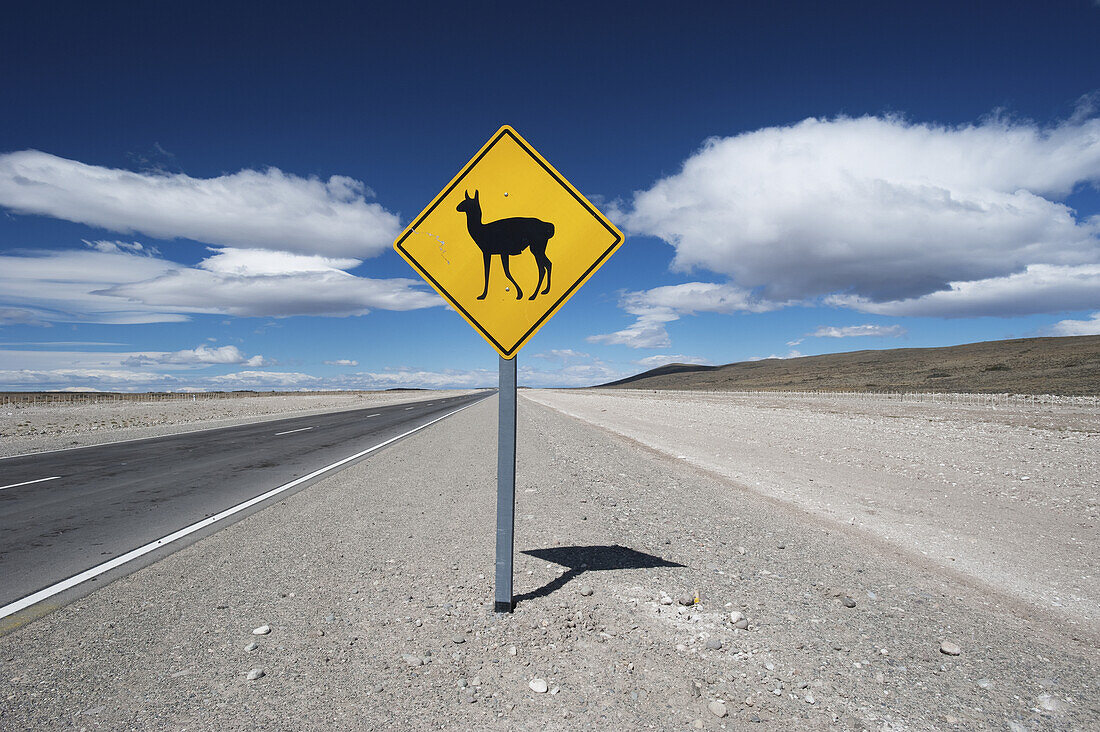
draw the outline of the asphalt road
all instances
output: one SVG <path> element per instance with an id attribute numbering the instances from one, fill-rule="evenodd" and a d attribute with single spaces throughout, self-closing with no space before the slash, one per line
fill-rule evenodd
<path id="1" fill-rule="evenodd" d="M 0 460 L 0 608 L 8 604 L 308 474 L 492 395 L 491 391 L 464 396 L 338 412 L 9 458 Z M 218 523 L 204 533 L 222 528 Z"/>

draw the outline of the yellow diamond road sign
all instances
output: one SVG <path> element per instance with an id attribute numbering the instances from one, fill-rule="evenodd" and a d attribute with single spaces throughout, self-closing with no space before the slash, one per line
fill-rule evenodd
<path id="1" fill-rule="evenodd" d="M 397 239 L 393 247 L 437 291 L 505 358 L 511 359 L 623 242 L 621 232 L 513 129 L 504 125 Z"/>

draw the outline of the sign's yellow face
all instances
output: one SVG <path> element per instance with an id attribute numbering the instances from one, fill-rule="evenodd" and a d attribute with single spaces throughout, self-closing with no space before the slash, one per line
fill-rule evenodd
<path id="1" fill-rule="evenodd" d="M 511 358 L 624 241 L 621 233 L 512 128 L 504 125 L 396 240 L 394 249 L 479 332 L 505 358 Z"/>

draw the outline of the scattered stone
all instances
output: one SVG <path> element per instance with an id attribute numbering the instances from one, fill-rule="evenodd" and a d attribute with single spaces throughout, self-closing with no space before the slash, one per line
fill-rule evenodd
<path id="1" fill-rule="evenodd" d="M 744 705 L 748 707 L 752 707 L 755 702 L 752 696 L 745 698 Z"/>
<path id="2" fill-rule="evenodd" d="M 737 629 L 747 629 L 749 622 L 746 617 L 742 617 L 734 623 L 733 627 Z"/>
<path id="3" fill-rule="evenodd" d="M 270 626 L 265 624 L 256 628 L 251 632 L 255 635 L 265 635 L 270 634 L 271 630 Z"/>
<path id="4" fill-rule="evenodd" d="M 706 648 L 709 650 L 720 650 L 723 644 L 720 639 L 715 638 L 711 638 L 706 641 Z"/>
<path id="5" fill-rule="evenodd" d="M 422 658 L 412 654 L 403 654 L 402 659 L 411 667 L 415 667 L 420 666 L 424 663 Z"/>
<path id="6" fill-rule="evenodd" d="M 717 717 L 722 718 L 727 716 L 728 712 L 724 703 L 720 700 L 715 700 L 708 703 L 708 710 Z"/>
<path id="7" fill-rule="evenodd" d="M 691 681 L 689 684 L 689 691 L 692 697 L 698 698 L 701 697 L 702 686 L 700 682 L 696 681 Z"/>
<path id="8" fill-rule="evenodd" d="M 961 654 L 961 648 L 956 644 L 950 641 L 945 640 L 941 642 L 940 651 L 943 654 L 951 656 L 957 656 Z"/>
<path id="9" fill-rule="evenodd" d="M 662 596 L 659 601 L 660 604 L 665 606 L 672 605 L 674 601 L 670 597 L 666 596 Z"/>
<path id="10" fill-rule="evenodd" d="M 698 729 L 704 729 L 705 725 L 702 719 L 695 719 L 692 724 L 693 728 Z"/>
<path id="11" fill-rule="evenodd" d="M 979 688 L 986 689 L 990 689 L 994 686 L 994 682 L 988 678 L 984 678 L 977 680 L 976 684 Z"/>
<path id="12" fill-rule="evenodd" d="M 840 601 L 843 606 L 847 608 L 853 608 L 857 606 L 855 600 L 848 596 L 843 596 Z"/>
<path id="13" fill-rule="evenodd" d="M 452 636 L 452 642 L 455 644 L 463 644 L 465 641 L 465 637 L 460 634 L 456 634 Z"/>
<path id="14" fill-rule="evenodd" d="M 265 672 L 260 668 L 253 668 L 248 672 L 247 677 L 247 681 L 254 681 L 259 679 L 265 676 Z"/>
<path id="15" fill-rule="evenodd" d="M 681 606 L 689 607 L 694 605 L 694 597 L 689 594 L 684 594 L 677 600 Z"/>
<path id="16" fill-rule="evenodd" d="M 730 614 L 730 621 L 735 624 L 741 620 L 745 617 L 743 613 L 739 611 L 732 611 Z"/>
<path id="17" fill-rule="evenodd" d="M 259 647 L 257 642 L 253 641 L 248 644 L 245 648 L 245 652 L 250 652 L 254 651 Z"/>
<path id="18" fill-rule="evenodd" d="M 584 585 L 580 590 L 580 594 L 583 596 L 592 596 L 594 593 L 594 589 L 588 585 Z"/>
<path id="19" fill-rule="evenodd" d="M 536 678 L 531 680 L 529 683 L 529 687 L 536 693 L 546 693 L 548 689 L 548 685 L 545 680 Z"/>
<path id="20" fill-rule="evenodd" d="M 812 693 L 807 693 L 804 698 L 804 701 L 808 704 L 813 705 L 816 701 Z"/>
<path id="21" fill-rule="evenodd" d="M 1038 706 L 1043 710 L 1049 712 L 1056 712 L 1061 710 L 1061 702 L 1055 697 L 1049 694 L 1042 694 L 1037 697 Z"/>
<path id="22" fill-rule="evenodd" d="M 480 686 L 482 682 L 481 681 L 480 677 L 475 675 L 470 682 L 471 686 L 476 687 Z"/>
<path id="23" fill-rule="evenodd" d="M 745 555 L 747 550 L 742 546 L 737 546 L 737 551 L 739 555 Z"/>
<path id="24" fill-rule="evenodd" d="M 373 688 L 374 693 L 380 693 L 384 691 L 384 686 L 381 684 L 376 684 Z"/>

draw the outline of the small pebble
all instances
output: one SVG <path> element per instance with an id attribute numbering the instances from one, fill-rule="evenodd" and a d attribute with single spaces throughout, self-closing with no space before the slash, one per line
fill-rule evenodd
<path id="1" fill-rule="evenodd" d="M 961 648 L 956 644 L 950 641 L 945 640 L 941 642 L 940 651 L 943 654 L 953 656 L 957 656 L 961 654 Z"/>
<path id="2" fill-rule="evenodd" d="M 263 625 L 254 629 L 252 632 L 255 635 L 265 635 L 270 633 L 271 629 L 269 625 Z"/>
<path id="3" fill-rule="evenodd" d="M 245 648 L 245 652 L 250 652 L 255 651 L 258 647 L 258 643 L 254 641 L 248 644 Z"/>
<path id="4" fill-rule="evenodd" d="M 265 676 L 265 672 L 259 668 L 254 668 L 248 672 L 247 676 L 247 680 L 252 681 L 257 680 Z"/>
<path id="5" fill-rule="evenodd" d="M 481 685 L 481 680 L 479 676 L 474 676 L 471 680 L 470 682 L 471 686 L 477 687 Z"/>
<path id="6" fill-rule="evenodd" d="M 531 680 L 529 683 L 529 687 L 536 693 L 545 693 L 548 689 L 548 685 L 545 680 L 536 678 Z"/>
<path id="7" fill-rule="evenodd" d="M 976 685 L 983 689 L 989 689 L 993 687 L 994 683 L 991 679 L 987 678 L 984 678 L 977 680 Z"/>
<path id="8" fill-rule="evenodd" d="M 708 710 L 717 717 L 722 718 L 727 716 L 728 712 L 724 703 L 720 700 L 715 700 L 708 703 Z"/>
<path id="9" fill-rule="evenodd" d="M 380 693 L 384 691 L 384 688 L 382 684 L 377 684 L 373 687 L 373 691 L 376 693 Z"/>
<path id="10" fill-rule="evenodd" d="M 694 599 L 692 595 L 685 594 L 680 597 L 678 601 L 680 605 L 685 606 L 690 606 L 694 605 Z"/>
<path id="11" fill-rule="evenodd" d="M 722 643 L 719 639 L 711 638 L 706 641 L 706 648 L 710 650 L 718 650 L 722 648 Z"/>
<path id="12" fill-rule="evenodd" d="M 1058 699 L 1049 694 L 1042 694 L 1037 697 L 1038 706 L 1043 710 L 1049 712 L 1055 712 L 1060 710 L 1061 704 Z"/>
<path id="13" fill-rule="evenodd" d="M 698 729 L 704 729 L 705 725 L 702 719 L 697 719 L 693 721 L 693 728 Z"/>
<path id="14" fill-rule="evenodd" d="M 738 629 L 747 629 L 749 623 L 747 618 L 742 617 L 732 625 Z"/>
<path id="15" fill-rule="evenodd" d="M 745 617 L 743 613 L 739 611 L 732 611 L 730 614 L 730 620 L 732 623 L 736 623 L 741 620 Z"/>
<path id="16" fill-rule="evenodd" d="M 665 606 L 672 605 L 673 601 L 670 597 L 666 596 L 661 596 L 659 603 Z"/>
<path id="17" fill-rule="evenodd" d="M 841 597 L 841 603 L 844 607 L 849 608 L 853 608 L 856 606 L 856 602 L 852 598 L 848 596 Z"/>
<path id="18" fill-rule="evenodd" d="M 594 594 L 594 590 L 590 585 L 586 585 L 581 588 L 580 593 L 583 596 L 590 596 Z"/>
<path id="19" fill-rule="evenodd" d="M 452 642 L 455 644 L 461 644 L 465 642 L 465 636 L 458 634 L 452 635 Z"/>
<path id="20" fill-rule="evenodd" d="M 423 664 L 423 660 L 419 657 L 412 654 L 403 654 L 402 658 L 410 667 L 415 667 L 419 666 Z"/>

